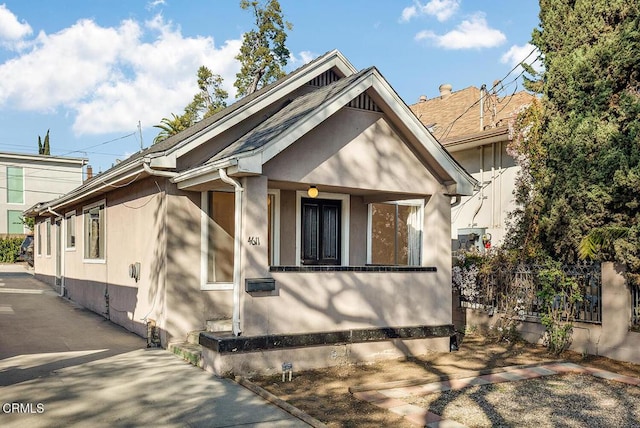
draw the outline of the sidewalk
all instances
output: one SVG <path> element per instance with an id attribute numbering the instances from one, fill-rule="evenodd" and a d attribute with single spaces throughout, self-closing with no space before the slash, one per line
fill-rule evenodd
<path id="1" fill-rule="evenodd" d="M 22 266 L 0 265 L 0 427 L 135 426 L 198 427 L 232 427 L 237 426 L 302 427 L 306 424 L 228 379 L 221 379 L 190 365 L 163 349 L 147 349 L 145 340 L 119 327 L 98 315 L 76 306 L 60 297 L 48 286 L 38 281 Z"/>

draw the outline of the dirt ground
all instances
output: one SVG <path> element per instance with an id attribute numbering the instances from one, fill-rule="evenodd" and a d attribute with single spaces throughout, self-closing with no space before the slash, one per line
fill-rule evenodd
<path id="1" fill-rule="evenodd" d="M 413 426 L 399 416 L 353 397 L 350 391 L 375 389 L 376 384 L 392 382 L 417 382 L 426 383 L 439 380 L 443 376 L 460 376 L 470 372 L 483 371 L 507 366 L 532 364 L 560 360 L 571 361 L 581 365 L 595 367 L 629 376 L 640 377 L 640 365 L 620 362 L 602 357 L 586 356 L 567 351 L 559 357 L 549 355 L 544 347 L 522 343 L 510 344 L 495 344 L 480 336 L 466 335 L 458 351 L 447 353 L 432 353 L 406 359 L 385 361 L 366 365 L 351 365 L 296 373 L 292 381 L 283 383 L 280 376 L 261 377 L 250 379 L 256 384 L 331 427 L 379 427 L 383 426 L 406 427 Z"/>

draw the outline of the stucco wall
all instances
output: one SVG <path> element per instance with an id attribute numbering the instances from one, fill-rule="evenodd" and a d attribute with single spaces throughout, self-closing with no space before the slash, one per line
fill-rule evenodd
<path id="1" fill-rule="evenodd" d="M 100 198 L 60 210 L 62 215 L 75 211 L 76 247 L 70 250 L 64 248 L 66 224 L 62 220 L 63 258 L 63 271 L 65 295 L 85 307 L 142 336 L 146 336 L 146 319 L 156 319 L 160 325 L 164 310 L 164 248 L 165 244 L 164 229 L 165 180 L 161 178 L 149 178 L 120 189 L 116 189 Z M 105 236 L 105 260 L 84 260 L 84 230 L 83 207 L 103 200 L 106 205 L 104 218 Z M 38 277 L 52 284 L 55 277 L 55 256 L 48 258 L 43 256 L 35 258 L 35 272 Z M 138 262 L 141 266 L 139 282 L 129 276 L 129 266 Z"/>
<path id="2" fill-rule="evenodd" d="M 441 191 L 441 186 L 418 159 L 388 123 L 382 114 L 347 108 L 343 108 L 338 112 L 265 164 L 263 170 L 270 180 L 275 180 L 316 184 L 322 192 L 322 185 L 355 189 L 367 189 L 379 192 L 397 192 L 427 195 Z"/>

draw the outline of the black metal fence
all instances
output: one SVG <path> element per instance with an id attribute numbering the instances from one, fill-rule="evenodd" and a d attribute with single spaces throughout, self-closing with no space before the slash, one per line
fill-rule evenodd
<path id="1" fill-rule="evenodd" d="M 631 305 L 632 310 L 631 319 L 631 328 L 637 331 L 640 331 L 640 285 L 634 283 L 631 287 Z"/>
<path id="2" fill-rule="evenodd" d="M 522 318 L 531 317 L 535 318 L 540 316 L 543 310 L 543 300 L 538 296 L 542 288 L 538 274 L 542 268 L 537 265 L 520 265 L 514 270 L 506 270 L 479 277 L 477 286 L 482 292 L 471 298 L 461 292 L 460 299 L 460 306 L 465 307 L 483 309 L 490 311 L 504 312 L 508 309 L 504 305 L 515 303 Z M 576 321 L 591 323 L 601 323 L 602 317 L 602 284 L 601 265 L 597 263 L 586 263 L 588 264 L 566 265 L 562 267 L 563 271 L 578 282 L 581 298 L 576 304 L 574 315 Z M 635 300 L 635 322 L 640 324 L 640 290 L 636 289 Z M 560 296 L 558 296 L 558 301 L 553 304 L 562 304 Z"/>

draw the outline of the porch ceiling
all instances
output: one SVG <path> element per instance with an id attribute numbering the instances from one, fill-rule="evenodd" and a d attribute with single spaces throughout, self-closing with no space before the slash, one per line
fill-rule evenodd
<path id="1" fill-rule="evenodd" d="M 353 188 L 347 187 L 331 186 L 327 186 L 317 183 L 304 183 L 270 180 L 268 184 L 270 189 L 274 189 L 300 191 L 306 191 L 312 185 L 317 186 L 320 192 L 344 194 L 363 197 L 366 203 L 404 200 L 413 199 L 422 199 L 431 196 L 426 194 L 392 192 L 388 192 L 372 189 Z"/>

